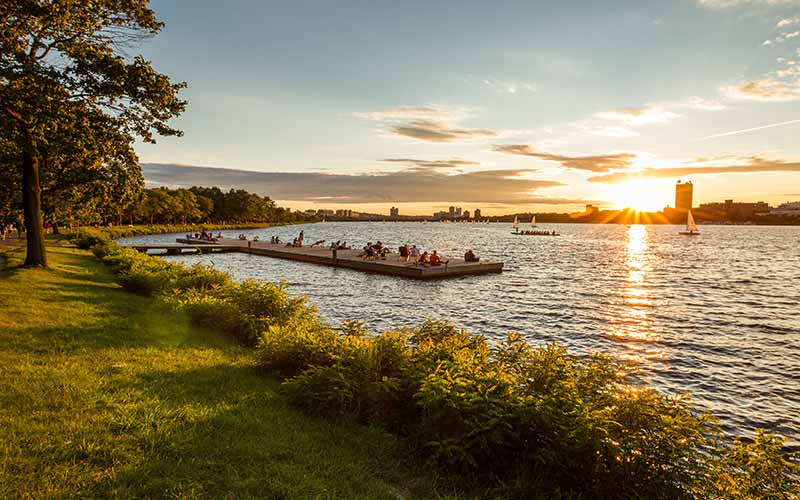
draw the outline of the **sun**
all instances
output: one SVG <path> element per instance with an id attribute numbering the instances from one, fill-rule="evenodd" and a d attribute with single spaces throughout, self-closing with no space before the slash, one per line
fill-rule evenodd
<path id="1" fill-rule="evenodd" d="M 670 203 L 670 198 L 672 194 L 669 182 L 649 181 L 632 181 L 621 184 L 608 186 L 608 199 L 614 204 L 616 209 L 630 208 L 639 211 L 653 212 L 661 210 Z"/>

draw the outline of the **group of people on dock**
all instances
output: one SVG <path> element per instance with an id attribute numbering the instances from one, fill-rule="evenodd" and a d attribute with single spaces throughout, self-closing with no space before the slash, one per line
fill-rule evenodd
<path id="1" fill-rule="evenodd" d="M 346 241 L 337 240 L 336 242 L 332 242 L 329 246 L 330 251 L 331 250 L 349 250 L 351 247 L 347 245 Z"/>
<path id="2" fill-rule="evenodd" d="M 385 259 L 387 254 L 392 251 L 387 247 L 380 241 L 375 242 L 377 243 L 368 242 L 366 246 L 363 247 L 362 252 L 359 256 L 366 260 L 372 258 L 376 258 Z"/>
<path id="3" fill-rule="evenodd" d="M 446 260 L 435 250 L 430 252 L 421 250 L 415 245 L 403 244 L 398 249 L 398 261 L 413 264 L 419 266 L 438 266 L 447 264 L 450 260 Z M 375 259 L 386 260 L 388 254 L 394 253 L 381 240 L 374 243 L 369 241 L 362 249 L 358 256 L 365 260 Z M 347 250 L 352 249 L 346 241 L 336 240 L 327 245 L 327 249 L 332 251 Z M 302 229 L 297 237 L 286 243 L 286 246 L 299 248 L 304 246 L 305 235 Z M 464 262 L 473 263 L 479 262 L 479 258 L 471 248 L 464 253 Z M 283 243 L 279 236 L 275 235 L 270 238 L 270 244 L 279 244 Z M 316 240 L 309 248 L 323 246 L 327 240 Z M 245 235 L 240 235 L 240 239 L 247 239 Z"/>
<path id="4" fill-rule="evenodd" d="M 204 231 L 206 229 L 202 229 L 200 233 L 196 232 L 193 234 L 187 234 L 186 237 L 188 239 L 192 239 L 211 242 L 216 242 L 217 240 L 222 238 L 222 234 L 220 233 L 214 238 L 213 233 Z"/>

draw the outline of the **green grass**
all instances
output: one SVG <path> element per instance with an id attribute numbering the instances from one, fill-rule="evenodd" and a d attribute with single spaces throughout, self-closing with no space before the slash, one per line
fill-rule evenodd
<path id="1" fill-rule="evenodd" d="M 126 293 L 115 283 L 111 274 L 85 251 L 50 247 L 50 270 L 19 268 L 24 250 L 8 250 L 6 275 L 0 279 L 0 498 L 53 497 L 105 497 L 250 498 L 299 499 L 437 497 L 434 478 L 414 479 L 420 469 L 407 459 L 407 451 L 388 433 L 342 421 L 325 420 L 302 415 L 278 392 L 278 381 L 258 369 L 251 353 L 211 331 L 199 329 L 157 300 Z"/>

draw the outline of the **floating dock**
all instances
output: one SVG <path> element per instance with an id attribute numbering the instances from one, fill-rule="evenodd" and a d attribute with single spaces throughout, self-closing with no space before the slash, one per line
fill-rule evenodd
<path id="1" fill-rule="evenodd" d="M 226 252 L 238 252 L 304 262 L 333 267 L 347 268 L 367 272 L 399 276 L 418 280 L 441 279 L 459 276 L 498 273 L 503 270 L 503 263 L 491 261 L 467 262 L 460 258 L 443 257 L 447 262 L 437 266 L 423 266 L 410 262 L 400 261 L 398 253 L 390 253 L 384 259 L 376 258 L 365 259 L 359 256 L 362 250 L 340 250 L 334 251 L 325 247 L 294 247 L 262 241 L 243 240 L 224 238 L 219 239 L 215 242 L 200 241 L 195 239 L 177 238 L 177 244 L 160 244 L 127 245 L 143 252 L 150 250 L 163 250 L 170 255 L 180 254 L 187 250 L 197 253 Z"/>

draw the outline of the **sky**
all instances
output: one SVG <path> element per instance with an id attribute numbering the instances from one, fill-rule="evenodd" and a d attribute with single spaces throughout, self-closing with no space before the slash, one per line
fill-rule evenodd
<path id="1" fill-rule="evenodd" d="M 139 48 L 158 70 L 189 85 L 182 95 L 190 102 L 186 112 L 174 122 L 186 135 L 136 146 L 149 186 L 215 185 L 256 191 L 292 208 L 344 208 L 381 213 L 396 205 L 403 214 L 427 214 L 453 205 L 490 214 L 530 211 L 571 213 L 591 202 L 608 208 L 660 209 L 674 202 L 674 183 L 679 179 L 694 182 L 695 204 L 724 200 L 782 202 L 800 200 L 800 0 L 709 0 L 568 2 L 504 1 L 359 1 L 157 0 L 151 3 L 166 28 Z"/>

